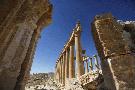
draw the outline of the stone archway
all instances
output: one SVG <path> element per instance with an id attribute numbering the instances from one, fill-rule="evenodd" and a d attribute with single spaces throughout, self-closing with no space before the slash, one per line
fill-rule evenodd
<path id="1" fill-rule="evenodd" d="M 0 3 L 0 10 L 5 12 L 0 14 L 1 18 L 0 19 L 1 23 L 0 21 L 0 90 L 24 90 L 25 83 L 29 75 L 29 72 L 31 67 L 32 61 L 34 54 L 36 45 L 39 37 L 40 37 L 41 29 L 45 26 L 46 26 L 51 22 L 51 18 L 52 6 L 49 2 L 49 0 L 13 0 L 15 1 L 9 0 L 1 0 Z"/>

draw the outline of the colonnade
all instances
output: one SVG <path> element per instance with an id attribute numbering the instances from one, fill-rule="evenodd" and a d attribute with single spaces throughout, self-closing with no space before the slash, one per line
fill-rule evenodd
<path id="1" fill-rule="evenodd" d="M 74 28 L 72 33 L 67 43 L 65 44 L 63 49 L 56 63 L 55 70 L 55 78 L 58 83 L 59 81 L 59 83 L 64 85 L 66 80 L 67 80 L 67 78 L 69 79 L 74 78 L 78 78 L 84 74 L 89 72 L 90 70 L 93 71 L 93 67 L 94 67 L 93 65 L 92 58 L 84 56 L 83 56 L 82 52 L 81 43 L 80 39 L 82 30 L 81 27 L 80 23 L 79 21 L 76 25 L 76 27 Z M 94 56 L 95 60 L 94 64 L 96 69 L 99 70 L 99 65 L 98 60 L 96 55 Z M 90 65 L 88 64 L 89 62 L 90 64 Z M 74 54 L 75 52 L 75 56 Z"/>
<path id="2" fill-rule="evenodd" d="M 65 84 L 65 80 L 68 78 L 75 78 L 75 65 L 76 65 L 76 75 L 77 75 L 76 77 L 79 77 L 84 74 L 84 66 L 82 58 L 82 51 L 80 38 L 81 36 L 81 30 L 82 32 L 81 28 L 80 23 L 79 21 L 76 25 L 76 27 L 74 28 L 70 38 L 66 44 L 65 43 L 64 48 L 61 53 L 56 63 L 56 65 L 55 69 L 56 69 L 55 73 L 55 77 L 57 81 L 58 82 L 62 84 Z M 75 63 L 75 58 L 73 57 L 76 57 L 76 64 Z M 74 51 L 75 53 L 77 55 L 74 55 Z"/>
<path id="3" fill-rule="evenodd" d="M 85 56 L 84 55 L 83 60 L 85 67 L 85 73 L 87 73 L 95 71 L 99 71 L 100 69 L 100 67 L 98 57 L 97 55 L 92 56 L 94 57 Z"/>

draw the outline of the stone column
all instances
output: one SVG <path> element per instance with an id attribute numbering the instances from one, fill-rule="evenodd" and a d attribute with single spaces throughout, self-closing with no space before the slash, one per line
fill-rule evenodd
<path id="1" fill-rule="evenodd" d="M 90 58 L 90 70 L 93 71 L 93 69 L 92 58 Z"/>
<path id="2" fill-rule="evenodd" d="M 97 48 L 98 54 L 100 56 L 101 62 L 101 66 L 104 79 L 104 84 L 108 89 L 109 90 L 134 90 L 135 88 L 135 56 L 133 51 L 132 53 L 133 48 L 129 47 L 131 51 L 128 51 L 126 47 L 128 41 L 126 41 L 126 37 L 123 36 L 124 32 L 128 33 L 130 36 L 130 31 L 134 30 L 135 27 L 134 24 L 132 28 L 125 27 L 125 25 L 120 25 L 122 24 L 118 23 L 116 19 L 109 13 L 110 14 L 104 14 L 97 17 L 95 17 L 94 21 L 92 24 L 92 31 L 94 38 L 95 44 Z M 135 30 L 134 32 L 131 33 L 135 33 Z M 131 24 L 128 25 L 131 26 Z M 127 30 L 124 30 L 125 29 Z M 131 38 L 130 39 L 131 41 Z"/>
<path id="3" fill-rule="evenodd" d="M 57 70 L 57 82 L 59 82 L 59 74 Z"/>
<path id="4" fill-rule="evenodd" d="M 60 83 L 62 83 L 62 65 L 61 58 L 59 59 L 60 71 Z"/>
<path id="5" fill-rule="evenodd" d="M 61 75 L 60 72 L 60 63 L 58 61 L 58 67 L 59 65 L 58 69 L 59 79 L 59 84 L 60 82 Z"/>
<path id="6" fill-rule="evenodd" d="M 58 81 L 60 84 L 60 67 L 58 70 Z"/>
<path id="7" fill-rule="evenodd" d="M 57 64 L 56 62 L 55 73 L 55 79 L 57 82 L 57 74 L 58 72 L 57 68 Z"/>
<path id="8" fill-rule="evenodd" d="M 30 70 L 32 65 L 34 54 L 34 53 L 36 46 L 38 40 L 40 35 L 41 29 L 40 25 L 39 27 L 38 25 L 37 29 L 35 29 L 32 35 L 32 36 L 29 47 L 27 51 L 27 53 L 23 62 L 21 65 L 21 69 L 19 73 L 19 76 L 17 77 L 17 81 L 14 89 L 17 90 L 25 89 L 25 84 L 26 86 L 27 80 L 28 78 L 26 77 L 29 77 L 30 73 Z"/>
<path id="9" fill-rule="evenodd" d="M 7 6 L 6 8 L 8 9 L 9 7 L 9 11 L 4 14 L 4 17 L 0 17 L 4 19 L 0 22 L 0 90 L 23 90 L 25 85 L 25 83 L 29 75 L 29 73 L 27 73 L 30 69 L 29 64 L 32 62 L 31 57 L 34 51 L 34 50 L 30 48 L 36 45 L 33 44 L 33 40 L 35 41 L 38 39 L 34 40 L 35 36 L 33 37 L 35 30 L 38 26 L 37 22 L 41 19 L 42 15 L 45 14 L 46 19 L 44 20 L 42 19 L 44 23 L 47 23 L 41 27 L 46 26 L 50 23 L 51 19 L 51 15 L 50 12 L 48 12 L 50 6 L 49 1 L 45 1 L 39 0 L 36 2 L 29 0 L 28 1 L 24 0 L 18 0 L 11 2 L 9 1 L 11 0 L 6 0 L 6 3 L 3 3 L 1 8 Z M 3 2 L 1 1 L 0 1 L 1 3 Z M 32 43 L 31 41 L 32 39 Z"/>
<path id="10" fill-rule="evenodd" d="M 63 80 L 62 84 L 65 84 L 65 53 L 63 53 L 63 58 L 62 56 L 63 64 L 63 74 L 62 72 L 63 76 L 62 74 L 62 80 Z"/>
<path id="11" fill-rule="evenodd" d="M 65 67 L 65 81 L 67 77 L 68 79 L 69 77 L 69 50 L 67 48 L 66 52 L 66 56 Z"/>
<path id="12" fill-rule="evenodd" d="M 86 61 L 86 73 L 90 72 L 89 71 L 88 64 L 88 60 L 84 60 Z"/>
<path id="13" fill-rule="evenodd" d="M 56 82 L 58 82 L 58 76 L 59 78 L 58 73 L 58 69 L 57 67 L 56 78 Z"/>
<path id="14" fill-rule="evenodd" d="M 84 66 L 81 54 L 82 54 L 80 42 L 80 32 L 76 32 L 75 35 L 75 45 L 76 53 L 76 57 L 77 71 L 77 77 L 79 77 L 84 74 Z"/>
<path id="15" fill-rule="evenodd" d="M 73 41 L 70 46 L 70 50 L 69 61 L 69 78 L 75 78 L 75 72 L 74 59 L 74 48 Z"/>
<path id="16" fill-rule="evenodd" d="M 97 57 L 97 55 L 94 55 L 95 61 L 95 65 L 98 71 L 100 69 Z"/>
<path id="17" fill-rule="evenodd" d="M 63 56 L 61 56 L 60 60 L 61 72 L 61 85 L 63 82 Z"/>
<path id="18" fill-rule="evenodd" d="M 59 66 L 57 61 L 57 82 L 59 82 Z"/>

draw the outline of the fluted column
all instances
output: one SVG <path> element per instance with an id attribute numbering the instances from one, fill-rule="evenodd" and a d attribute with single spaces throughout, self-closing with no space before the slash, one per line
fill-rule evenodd
<path id="1" fill-rule="evenodd" d="M 69 77 L 69 52 L 70 51 L 66 50 L 66 55 L 65 68 L 65 79 Z"/>
<path id="2" fill-rule="evenodd" d="M 62 76 L 62 80 L 63 80 L 62 84 L 65 84 L 65 53 L 63 53 L 63 58 L 62 56 L 63 64 L 63 68 L 62 71 L 63 69 Z"/>
<path id="3" fill-rule="evenodd" d="M 80 32 L 76 32 L 78 33 L 75 33 L 75 45 L 76 53 L 76 57 L 77 71 L 77 77 L 78 77 L 84 74 L 84 66 L 81 54 L 82 50 L 81 52 L 80 38 Z"/>
<path id="4" fill-rule="evenodd" d="M 86 60 L 86 73 L 90 72 L 89 71 L 88 64 L 88 60 Z"/>
<path id="5" fill-rule="evenodd" d="M 75 72 L 74 59 L 74 47 L 73 43 L 71 43 L 70 48 L 69 63 L 69 78 L 75 78 Z"/>

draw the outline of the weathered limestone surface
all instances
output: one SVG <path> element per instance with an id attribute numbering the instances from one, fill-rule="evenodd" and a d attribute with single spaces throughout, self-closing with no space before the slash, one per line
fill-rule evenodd
<path id="1" fill-rule="evenodd" d="M 75 71 L 74 58 L 74 46 L 72 45 L 71 44 L 70 49 L 69 62 L 69 78 L 75 78 Z"/>
<path id="2" fill-rule="evenodd" d="M 0 90 L 14 90 L 12 89 L 19 90 L 23 90 L 24 88 L 25 83 L 29 75 L 30 68 L 31 66 L 34 53 L 37 41 L 40 35 L 41 29 L 43 26 L 47 26 L 51 21 L 51 14 L 52 6 L 49 2 L 48 0 L 13 0 L 15 1 L 9 0 L 1 0 L 0 3 L 0 11 L 5 10 L 5 12 L 0 14 L 0 39 Z"/>
<path id="3" fill-rule="evenodd" d="M 64 53 L 62 58 L 63 62 L 63 66 L 61 67 L 63 67 L 62 76 L 62 82 L 63 80 L 62 84 L 65 84 L 65 53 Z"/>
<path id="4" fill-rule="evenodd" d="M 80 82 L 78 82 L 80 81 L 75 78 L 70 78 L 72 79 L 66 79 L 66 81 L 65 90 L 84 90 Z"/>
<path id="5" fill-rule="evenodd" d="M 110 14 L 103 14 L 105 15 L 100 15 L 96 16 L 94 21 L 92 24 L 92 29 L 93 35 L 95 40 L 94 40 L 100 57 L 101 59 L 101 66 L 103 74 L 104 79 L 104 83 L 106 87 L 110 90 L 131 90 L 135 89 L 135 53 L 134 55 L 135 46 L 134 48 L 135 42 L 134 43 L 135 37 L 134 38 L 135 29 L 135 23 L 131 22 L 127 23 L 123 22 L 119 22 Z"/>

